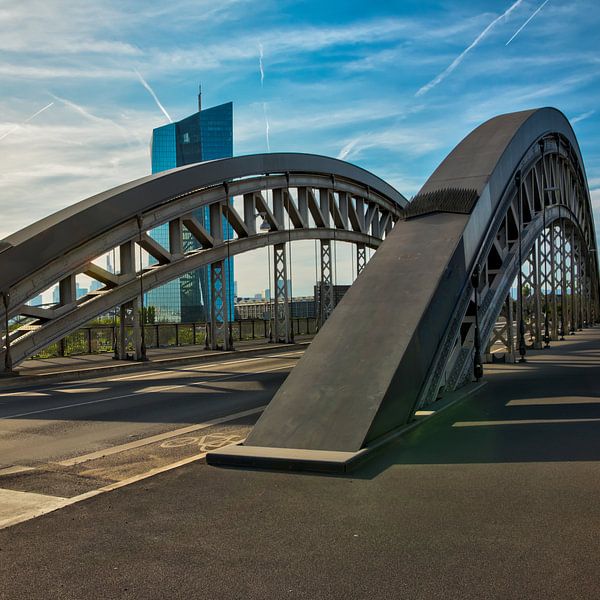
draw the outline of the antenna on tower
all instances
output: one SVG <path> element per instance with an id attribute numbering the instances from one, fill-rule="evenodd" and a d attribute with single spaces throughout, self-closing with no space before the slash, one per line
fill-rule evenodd
<path id="1" fill-rule="evenodd" d="M 201 111 L 202 109 L 202 91 L 201 84 L 199 84 L 198 91 L 198 111 Z"/>

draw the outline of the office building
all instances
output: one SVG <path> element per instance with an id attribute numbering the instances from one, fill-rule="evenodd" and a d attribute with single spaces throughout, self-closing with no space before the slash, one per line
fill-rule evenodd
<path id="1" fill-rule="evenodd" d="M 152 174 L 170 169 L 203 161 L 229 157 L 233 156 L 233 106 L 231 102 L 203 110 L 201 106 L 201 94 L 198 94 L 198 112 L 179 121 L 154 129 L 152 139 Z M 209 318 L 210 304 L 210 267 L 202 267 L 147 293 L 145 297 L 145 305 L 155 307 L 157 321 L 168 322 L 200 322 Z M 225 263 L 225 279 L 230 319 L 233 315 L 234 294 L 233 285 L 233 257 Z M 164 224 L 151 232 L 151 236 L 158 242 L 168 248 L 169 244 L 168 224 Z M 198 242 L 184 229 L 184 252 L 199 248 Z M 196 210 L 196 218 L 210 231 L 208 208 Z M 231 228 L 224 223 L 224 234 L 226 238 L 232 236 Z"/>

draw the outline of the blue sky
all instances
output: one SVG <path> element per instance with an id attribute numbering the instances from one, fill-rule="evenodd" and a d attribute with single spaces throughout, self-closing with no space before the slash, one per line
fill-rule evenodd
<path id="1" fill-rule="evenodd" d="M 169 2 L 1 0 L 0 17 L 0 238 L 62 207 L 150 171 L 149 142 L 152 129 L 168 120 L 136 73 L 140 73 L 174 121 L 195 111 L 197 84 L 202 82 L 204 106 L 234 101 L 236 154 L 267 151 L 265 112 L 269 123 L 269 144 L 272 151 L 302 151 L 342 157 L 382 176 L 407 196 L 415 194 L 431 172 L 459 140 L 483 120 L 500 113 L 541 106 L 557 106 L 571 119 L 583 151 L 599 229 L 600 219 L 600 14 L 596 0 L 446 1 L 359 2 L 352 0 L 305 1 L 175 0 Z M 238 260 L 237 278 L 242 295 L 265 288 L 250 260 Z M 298 291 L 308 293 L 314 274 L 309 247 L 297 251 Z M 349 256 L 340 248 L 340 279 L 349 273 Z M 541 5 L 541 9 L 510 43 L 506 43 Z M 259 61 L 262 45 L 264 81 L 261 87 Z"/>

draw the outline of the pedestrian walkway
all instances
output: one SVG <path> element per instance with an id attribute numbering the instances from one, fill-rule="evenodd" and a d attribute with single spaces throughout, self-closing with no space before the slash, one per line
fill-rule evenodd
<path id="1" fill-rule="evenodd" d="M 598 597 L 600 505 L 600 329 L 587 329 L 548 349 L 530 353 L 526 364 L 486 366 L 486 387 L 409 432 L 392 447 L 347 477 L 216 468 L 200 461 L 0 531 L 0 559 L 2 566 L 1 598 L 168 598 L 419 599 L 450 598 L 473 599 L 586 599 Z"/>

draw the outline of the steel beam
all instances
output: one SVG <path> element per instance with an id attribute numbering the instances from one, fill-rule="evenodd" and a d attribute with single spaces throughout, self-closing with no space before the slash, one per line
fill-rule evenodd
<path id="1" fill-rule="evenodd" d="M 357 277 L 362 272 L 366 265 L 367 261 L 366 246 L 363 244 L 356 244 L 356 255 L 357 273 Z"/>
<path id="2" fill-rule="evenodd" d="M 273 316 L 274 326 L 274 340 L 279 343 L 287 343 L 291 342 L 291 331 L 290 306 L 288 294 L 288 287 L 287 283 L 288 279 L 286 244 L 278 244 L 274 246 L 273 260 L 274 280 L 274 312 Z"/>
<path id="3" fill-rule="evenodd" d="M 332 272 L 332 262 L 331 245 L 330 240 L 321 240 L 320 247 L 320 272 L 321 278 L 319 292 L 319 327 L 321 327 L 329 317 L 333 311 L 334 307 L 334 290 Z"/>

